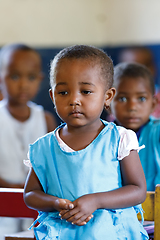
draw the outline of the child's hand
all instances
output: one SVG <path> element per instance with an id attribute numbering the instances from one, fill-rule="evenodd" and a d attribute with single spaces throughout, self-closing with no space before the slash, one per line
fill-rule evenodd
<path id="1" fill-rule="evenodd" d="M 85 219 L 85 220 L 80 223 L 76 223 L 75 221 L 75 223 L 73 222 L 71 223 L 79 226 L 87 225 L 85 224 L 90 221 L 93 217 L 93 214 L 92 214 Z M 64 214 L 62 213 L 65 213 L 69 211 L 67 210 L 62 210 L 59 215 L 60 215 L 63 220 L 62 214 L 63 216 Z M 68 220 L 67 219 L 67 221 L 68 221 Z"/>
<path id="2" fill-rule="evenodd" d="M 68 211 L 61 211 L 60 214 L 62 219 L 66 219 L 67 221 L 72 222 L 72 223 L 80 226 L 84 225 L 93 217 L 92 213 L 97 209 L 96 199 L 94 194 L 87 194 L 89 195 L 85 195 L 77 199 L 73 202 L 74 208 Z"/>
<path id="3" fill-rule="evenodd" d="M 56 205 L 56 210 L 60 212 L 60 211 L 65 210 L 66 211 L 67 209 L 67 211 L 71 209 L 73 209 L 74 205 L 73 204 L 70 200 L 66 199 L 63 199 L 59 198 L 55 201 Z"/>

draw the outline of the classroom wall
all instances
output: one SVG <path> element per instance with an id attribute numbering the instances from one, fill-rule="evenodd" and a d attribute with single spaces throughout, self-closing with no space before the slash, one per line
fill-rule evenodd
<path id="1" fill-rule="evenodd" d="M 101 46 L 131 44 L 152 44 L 160 42 L 160 33 L 159 29 L 160 15 L 160 0 L 104 0 L 0 0 L 0 46 L 6 43 L 20 41 L 24 41 L 29 44 L 41 47 L 59 47 L 79 43 L 91 44 Z"/>

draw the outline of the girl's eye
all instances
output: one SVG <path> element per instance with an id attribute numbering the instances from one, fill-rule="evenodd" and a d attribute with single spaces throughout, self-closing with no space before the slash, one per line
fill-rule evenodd
<path id="1" fill-rule="evenodd" d="M 141 102 L 145 102 L 146 101 L 146 97 L 139 97 L 139 101 Z"/>
<path id="2" fill-rule="evenodd" d="M 127 102 L 127 98 L 125 97 L 120 97 L 118 98 L 119 102 Z"/>
<path id="3" fill-rule="evenodd" d="M 19 78 L 19 76 L 15 74 L 16 75 L 11 75 L 10 79 L 11 78 L 13 80 L 18 80 Z"/>
<path id="4" fill-rule="evenodd" d="M 88 90 L 83 90 L 82 93 L 86 95 L 90 94 L 92 92 Z"/>
<path id="5" fill-rule="evenodd" d="M 32 75 L 28 76 L 28 78 L 30 81 L 34 81 L 36 78 L 36 76 L 35 75 Z"/>
<path id="6" fill-rule="evenodd" d="M 66 91 L 61 91 L 57 93 L 60 95 L 67 95 L 69 93 Z"/>

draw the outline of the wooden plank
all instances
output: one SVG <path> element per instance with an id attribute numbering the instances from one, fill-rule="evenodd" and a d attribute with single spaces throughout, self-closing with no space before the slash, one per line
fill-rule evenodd
<path id="1" fill-rule="evenodd" d="M 142 203 L 142 207 L 144 212 L 143 216 L 144 214 L 144 220 L 150 221 L 154 221 L 154 191 L 148 191 L 146 197 L 145 201 Z M 141 217 L 139 213 L 138 215 L 138 219 L 141 220 Z"/>
<path id="2" fill-rule="evenodd" d="M 154 240 L 160 240 L 160 185 L 159 183 L 156 187 L 155 195 L 155 199 L 154 214 L 155 229 L 154 232 Z"/>
<path id="3" fill-rule="evenodd" d="M 27 230 L 29 231 L 25 231 L 17 233 L 6 235 L 5 236 L 5 240 L 32 240 L 36 239 L 34 237 L 34 231 L 32 230 Z"/>

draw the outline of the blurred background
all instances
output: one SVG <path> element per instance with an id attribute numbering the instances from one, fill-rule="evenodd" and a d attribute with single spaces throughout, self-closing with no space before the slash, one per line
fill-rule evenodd
<path id="1" fill-rule="evenodd" d="M 39 93 L 34 101 L 44 106 L 45 109 L 54 112 L 52 104 L 48 94 L 49 84 L 49 68 L 51 60 L 59 50 L 67 46 L 75 44 L 87 44 L 94 45 L 103 49 L 112 57 L 115 66 L 120 61 L 119 57 L 122 50 L 133 46 L 144 47 L 150 50 L 155 64 L 155 84 L 160 87 L 160 29 L 159 25 L 160 21 L 160 1 L 158 0 L 102 0 L 0 0 L 0 47 L 8 43 L 21 42 L 29 45 L 37 49 L 42 57 L 43 69 L 45 76 Z M 60 120 L 56 117 L 58 122 Z"/>

